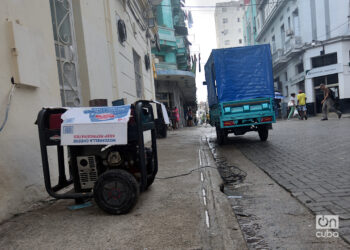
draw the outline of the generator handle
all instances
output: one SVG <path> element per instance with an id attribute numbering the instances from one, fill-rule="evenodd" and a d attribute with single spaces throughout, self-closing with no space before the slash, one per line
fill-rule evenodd
<path id="1" fill-rule="evenodd" d="M 141 191 L 147 190 L 147 169 L 145 156 L 145 152 L 144 137 L 143 132 L 146 131 L 151 130 L 152 152 L 153 159 L 155 166 L 155 174 L 158 170 L 157 154 L 156 143 L 156 133 L 155 129 L 156 129 L 154 118 L 153 108 L 151 104 L 154 102 L 150 101 L 140 100 L 135 103 L 135 110 L 137 127 L 138 135 L 138 142 L 140 166 L 141 178 Z M 144 108 L 147 112 L 149 117 L 144 117 L 143 112 Z"/>
<path id="2" fill-rule="evenodd" d="M 42 163 L 44 179 L 45 187 L 49 195 L 57 199 L 72 199 L 89 198 L 93 197 L 93 193 L 70 193 L 70 192 L 59 194 L 57 192 L 62 189 L 65 188 L 73 183 L 72 179 L 67 180 L 65 172 L 64 155 L 63 146 L 57 145 L 58 168 L 59 176 L 58 183 L 56 186 L 52 187 L 51 183 L 50 172 L 48 157 L 47 147 L 55 144 L 49 144 L 47 141 L 46 129 L 47 122 L 47 118 L 49 114 L 48 109 L 43 108 L 39 113 L 36 123 L 37 123 L 38 127 L 40 146 L 41 151 Z"/>

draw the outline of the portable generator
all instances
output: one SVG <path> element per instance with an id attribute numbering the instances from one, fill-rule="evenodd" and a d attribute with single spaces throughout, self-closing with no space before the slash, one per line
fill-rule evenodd
<path id="1" fill-rule="evenodd" d="M 122 214 L 127 213 L 134 207 L 137 202 L 140 191 L 145 191 L 153 182 L 158 170 L 156 138 L 156 128 L 152 105 L 152 101 L 138 101 L 134 104 L 114 107 L 107 107 L 75 108 L 44 108 L 39 112 L 37 120 L 41 150 L 43 171 L 46 189 L 50 196 L 59 199 L 75 199 L 76 203 L 81 203 L 93 197 L 97 205 L 103 210 L 112 214 Z M 47 147 L 57 146 L 58 174 L 58 185 L 52 186 L 51 181 Z M 151 147 L 144 147 L 144 131 L 151 131 Z M 76 121 L 84 118 L 90 121 L 86 124 L 82 121 L 79 128 L 71 125 Z M 83 118 L 79 118 L 78 112 L 82 111 Z M 118 126 L 125 129 L 121 129 L 114 131 Z M 70 112 L 72 117 L 65 117 Z M 69 169 L 69 177 L 65 174 Z M 124 117 L 118 117 L 121 113 Z M 66 163 L 69 164 L 66 170 Z"/>

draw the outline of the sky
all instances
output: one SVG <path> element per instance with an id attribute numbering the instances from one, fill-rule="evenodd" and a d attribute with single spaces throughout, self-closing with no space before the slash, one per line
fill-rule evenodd
<path id="1" fill-rule="evenodd" d="M 214 8 L 209 8 L 202 9 L 190 8 L 193 18 L 193 27 L 189 31 L 189 37 L 188 37 L 192 44 L 191 48 L 191 54 L 196 54 L 201 53 L 201 66 L 202 70 L 199 74 L 197 66 L 196 80 L 197 92 L 197 97 L 198 103 L 207 100 L 207 93 L 206 86 L 203 86 L 203 81 L 205 81 L 204 70 L 204 66 L 206 62 L 209 57 L 212 50 L 216 48 L 216 35 L 214 13 Z M 229 2 L 226 0 L 186 0 L 186 6 L 215 6 L 216 3 L 221 2 Z"/>

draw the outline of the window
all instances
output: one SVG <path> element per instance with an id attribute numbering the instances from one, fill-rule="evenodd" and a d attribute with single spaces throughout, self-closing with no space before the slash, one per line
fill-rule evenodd
<path id="1" fill-rule="evenodd" d="M 224 43 L 226 45 L 230 45 L 230 40 L 225 40 Z"/>
<path id="2" fill-rule="evenodd" d="M 242 44 L 242 39 L 239 39 L 238 42 L 240 44 Z"/>
<path id="3" fill-rule="evenodd" d="M 225 7 L 223 7 L 222 10 L 222 12 L 227 12 L 227 8 Z"/>
<path id="4" fill-rule="evenodd" d="M 156 57 L 159 61 L 160 62 L 164 62 L 165 60 L 165 56 L 163 55 L 157 55 L 157 57 Z"/>
<path id="5" fill-rule="evenodd" d="M 287 83 L 288 79 L 288 73 L 286 71 L 284 75 L 285 75 L 285 80 Z"/>
<path id="6" fill-rule="evenodd" d="M 285 44 L 285 29 L 283 24 L 280 29 L 281 31 L 281 48 L 283 48 L 284 50 Z"/>
<path id="7" fill-rule="evenodd" d="M 296 68 L 296 74 L 300 74 L 300 73 L 304 72 L 304 70 L 303 63 L 300 63 L 295 66 Z"/>
<path id="8" fill-rule="evenodd" d="M 288 18 L 288 28 L 290 31 L 291 27 L 291 20 L 289 16 Z"/>
<path id="9" fill-rule="evenodd" d="M 288 97 L 289 95 L 289 90 L 288 86 L 285 86 L 285 97 Z"/>
<path id="10" fill-rule="evenodd" d="M 227 30 L 229 29 L 226 29 L 222 31 L 222 33 L 223 35 L 227 35 L 229 31 Z"/>
<path id="11" fill-rule="evenodd" d="M 305 83 L 306 82 L 302 81 L 297 84 L 298 88 L 298 90 L 302 90 L 305 94 Z"/>
<path id="12" fill-rule="evenodd" d="M 272 52 L 274 53 L 276 50 L 275 36 L 273 34 L 271 41 Z"/>
<path id="13" fill-rule="evenodd" d="M 237 18 L 237 22 L 240 22 L 240 18 Z"/>
<path id="14" fill-rule="evenodd" d="M 224 24 L 227 23 L 228 23 L 228 19 L 227 18 L 223 18 L 222 20 Z"/>
<path id="15" fill-rule="evenodd" d="M 293 21 L 294 35 L 296 36 L 300 36 L 300 24 L 299 20 L 298 9 L 296 9 L 293 13 Z"/>
<path id="16" fill-rule="evenodd" d="M 319 85 L 323 83 L 324 84 L 329 85 L 334 84 L 338 84 L 339 82 L 338 74 L 332 74 L 330 75 L 317 77 L 313 78 L 313 81 L 314 87 L 319 87 Z"/>
<path id="17" fill-rule="evenodd" d="M 138 98 L 143 98 L 143 86 L 142 79 L 141 64 L 141 60 L 139 55 L 133 50 L 134 70 L 135 72 L 136 92 L 137 99 Z"/>
<path id="18" fill-rule="evenodd" d="M 339 63 L 337 61 L 337 53 L 330 53 L 332 54 L 328 54 L 311 58 L 312 64 L 312 68 L 322 67 L 325 66 Z"/>

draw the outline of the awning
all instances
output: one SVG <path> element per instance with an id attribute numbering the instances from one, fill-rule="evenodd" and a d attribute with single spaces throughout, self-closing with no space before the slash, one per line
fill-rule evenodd
<path id="1" fill-rule="evenodd" d="M 195 103 L 196 99 L 196 88 L 195 75 L 194 73 L 189 71 L 173 70 L 157 70 L 157 79 L 155 80 L 162 81 L 166 81 L 177 82 L 177 83 L 182 91 L 185 99 L 186 104 L 187 103 Z"/>

